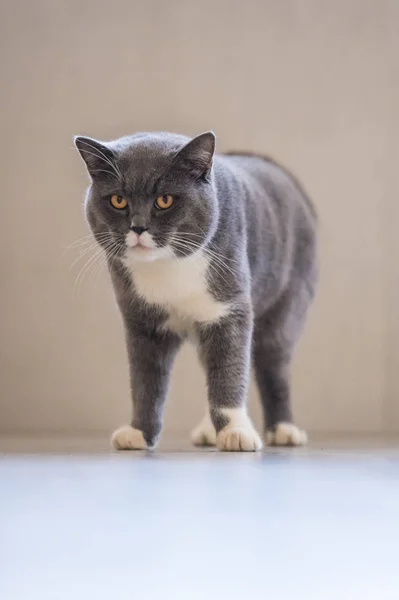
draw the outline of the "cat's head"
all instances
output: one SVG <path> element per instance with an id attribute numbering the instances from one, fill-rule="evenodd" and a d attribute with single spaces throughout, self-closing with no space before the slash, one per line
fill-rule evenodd
<path id="1" fill-rule="evenodd" d="M 75 144 L 87 167 L 92 182 L 86 197 L 85 210 L 89 224 L 96 239 L 110 255 L 126 256 L 143 261 L 186 256 L 200 249 L 215 231 L 217 220 L 218 208 L 212 172 L 215 137 L 211 131 L 192 139 L 172 134 L 152 133 L 137 134 L 111 142 L 102 142 L 89 138 L 79 136 L 75 138 Z"/>

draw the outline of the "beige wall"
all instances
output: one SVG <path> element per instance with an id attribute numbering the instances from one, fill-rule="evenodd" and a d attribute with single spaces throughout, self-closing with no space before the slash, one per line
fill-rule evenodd
<path id="1" fill-rule="evenodd" d="M 276 0 L 136 1 L 62 0 L 2 1 L 0 18 L 1 70 L 1 217 L 0 222 L 1 314 L 1 373 L 0 428 L 8 430 L 109 430 L 129 417 L 127 373 L 121 326 L 105 271 L 94 284 L 89 275 L 75 296 L 73 285 L 80 268 L 66 269 L 78 254 L 70 250 L 60 259 L 63 248 L 87 233 L 81 207 L 86 178 L 83 165 L 72 147 L 72 134 L 81 133 L 107 139 L 142 129 L 163 129 L 195 134 L 211 127 L 218 135 L 219 149 L 242 148 L 269 152 L 295 170 L 305 184 L 319 209 L 322 269 L 321 289 L 295 364 L 295 408 L 299 421 L 314 431 L 376 431 L 399 427 L 397 370 L 399 354 L 399 279 L 395 258 L 398 248 L 398 108 L 399 4 L 393 0 Z M 191 348 L 186 348 L 178 362 L 167 412 L 167 430 L 186 431 L 201 415 L 205 394 L 203 380 Z"/>

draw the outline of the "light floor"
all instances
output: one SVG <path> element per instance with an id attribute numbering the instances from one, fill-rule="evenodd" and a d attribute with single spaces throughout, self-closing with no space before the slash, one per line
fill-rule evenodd
<path id="1" fill-rule="evenodd" d="M 204 600 L 302 599 L 311 600 L 399 600 L 399 440 L 341 439 L 314 442 L 306 449 L 268 449 L 262 454 L 220 454 L 213 451 L 183 451 L 184 446 L 166 446 L 157 453 L 109 453 L 105 440 L 0 438 L 0 600 L 134 600 Z"/>

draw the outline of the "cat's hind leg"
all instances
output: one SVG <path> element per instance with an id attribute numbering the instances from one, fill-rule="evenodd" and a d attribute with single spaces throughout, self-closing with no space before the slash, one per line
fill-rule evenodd
<path id="1" fill-rule="evenodd" d="M 190 438 L 194 446 L 216 446 L 216 430 L 213 424 L 208 409 L 200 423 L 192 430 Z"/>
<path id="2" fill-rule="evenodd" d="M 307 443 L 307 434 L 293 423 L 291 403 L 290 384 L 290 365 L 294 347 L 302 329 L 311 297 L 304 281 L 296 288 L 289 290 L 274 307 L 255 321 L 253 340 L 253 362 L 263 410 L 264 420 L 265 440 L 269 445 L 288 446 L 300 446 Z"/>
<path id="3" fill-rule="evenodd" d="M 205 447 L 216 446 L 217 441 L 216 438 L 216 430 L 213 424 L 208 406 L 203 417 L 196 427 L 193 428 L 190 434 L 190 438 L 193 445 L 199 447 Z M 206 372 L 205 356 L 200 352 L 198 352 L 198 357 L 201 365 L 205 372 Z"/>

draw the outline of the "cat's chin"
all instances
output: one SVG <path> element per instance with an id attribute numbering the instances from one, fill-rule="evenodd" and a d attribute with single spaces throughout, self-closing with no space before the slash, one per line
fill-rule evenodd
<path id="1" fill-rule="evenodd" d="M 136 245 L 136 246 L 128 248 L 127 253 L 127 257 L 129 261 L 140 262 L 152 262 L 157 260 L 164 259 L 170 257 L 170 252 L 165 248 L 147 248 L 142 246 Z"/>

